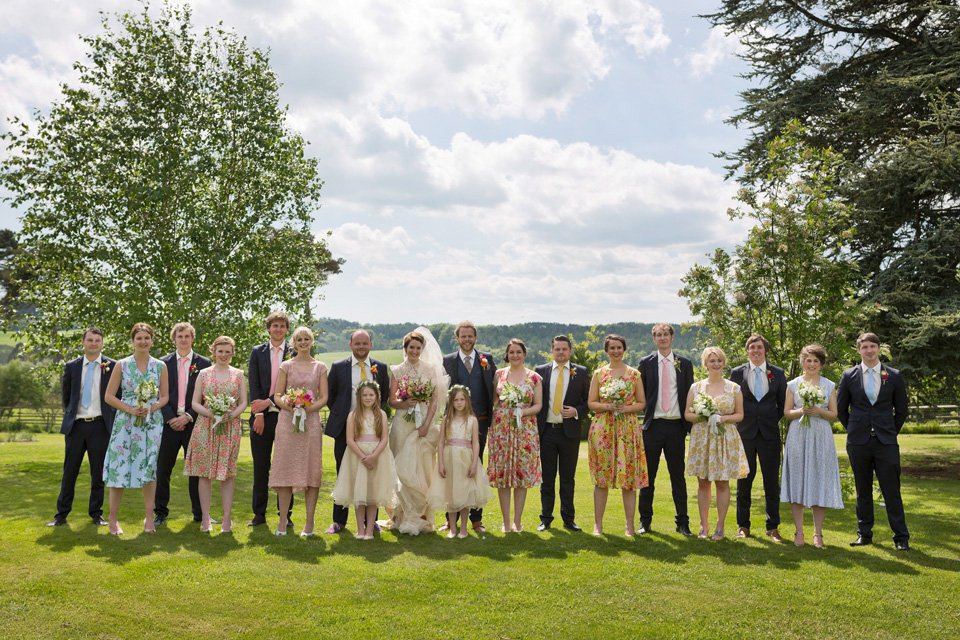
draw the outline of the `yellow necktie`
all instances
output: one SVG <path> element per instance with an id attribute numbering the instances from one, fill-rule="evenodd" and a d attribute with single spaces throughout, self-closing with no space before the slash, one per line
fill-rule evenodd
<path id="1" fill-rule="evenodd" d="M 560 366 L 555 371 L 557 378 L 554 392 L 553 411 L 554 414 L 560 416 L 562 412 L 563 402 L 563 375 L 564 367 Z"/>
<path id="2" fill-rule="evenodd" d="M 361 381 L 365 381 L 368 380 L 365 364 L 364 362 L 359 362 L 358 365 L 360 366 L 361 370 Z"/>

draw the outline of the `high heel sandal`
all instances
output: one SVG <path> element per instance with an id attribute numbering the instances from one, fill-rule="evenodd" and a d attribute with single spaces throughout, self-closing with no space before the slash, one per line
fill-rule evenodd
<path id="1" fill-rule="evenodd" d="M 284 531 L 277 530 L 276 532 L 275 530 L 275 536 L 286 536 L 288 532 Z"/>
<path id="2" fill-rule="evenodd" d="M 704 540 L 708 539 L 708 536 L 706 532 L 706 528 L 702 527 L 701 527 L 698 534 L 698 539 Z"/>
<path id="3" fill-rule="evenodd" d="M 794 543 L 796 547 L 801 547 L 805 545 L 805 541 L 803 532 L 796 532 L 794 538 Z"/>
<path id="4" fill-rule="evenodd" d="M 824 549 L 825 547 L 822 534 L 814 534 L 814 546 L 819 549 Z"/>
<path id="5" fill-rule="evenodd" d="M 724 539 L 724 531 L 725 530 L 717 528 L 711 538 L 711 540 L 716 541 L 720 541 Z"/>

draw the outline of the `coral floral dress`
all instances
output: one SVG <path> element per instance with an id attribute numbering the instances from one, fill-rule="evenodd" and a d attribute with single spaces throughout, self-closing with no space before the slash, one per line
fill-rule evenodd
<path id="1" fill-rule="evenodd" d="M 625 490 L 636 490 L 648 486 L 648 473 L 642 437 L 642 423 L 640 413 L 627 414 L 610 411 L 596 412 L 588 434 L 588 458 L 591 475 L 596 488 L 619 488 Z M 632 397 L 641 380 L 638 370 L 628 366 L 621 378 L 628 386 L 627 397 Z M 614 377 L 608 365 L 597 370 L 596 375 L 601 389 Z M 613 398 L 604 398 L 601 394 L 600 401 L 611 402 Z"/>
<path id="2" fill-rule="evenodd" d="M 501 397 L 494 408 L 494 420 L 489 429 L 487 443 L 489 449 L 488 472 L 491 487 L 499 488 L 528 488 L 540 485 L 542 479 L 539 436 L 535 414 L 523 416 L 518 426 L 513 410 Z M 527 370 L 524 382 L 518 386 L 524 394 L 524 403 L 527 407 L 533 403 L 535 388 L 541 380 L 540 376 L 533 371 Z M 498 392 L 502 396 L 501 390 L 506 382 L 509 368 L 497 370 L 495 379 Z"/>
<path id="3" fill-rule="evenodd" d="M 215 428 L 213 418 L 200 415 L 197 420 L 192 433 L 185 460 L 184 475 L 201 477 L 219 481 L 230 479 L 237 475 L 237 460 L 239 455 L 242 437 L 242 425 L 239 418 L 225 419 Z M 207 397 L 222 393 L 228 394 L 233 400 L 235 407 L 239 400 L 241 387 L 244 383 L 243 371 L 230 366 L 228 379 L 224 381 L 217 380 L 214 367 L 208 367 L 199 373 L 200 394 L 206 404 Z"/>

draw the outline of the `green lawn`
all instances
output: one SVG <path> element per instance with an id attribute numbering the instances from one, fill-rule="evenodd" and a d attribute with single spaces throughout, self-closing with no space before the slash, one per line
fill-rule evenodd
<path id="1" fill-rule="evenodd" d="M 137 534 L 142 505 L 137 491 L 127 491 L 120 516 L 127 535 L 118 540 L 88 522 L 85 512 L 88 480 L 81 475 L 69 526 L 53 529 L 42 526 L 53 516 L 61 469 L 62 437 L 43 434 L 33 443 L 0 443 L 0 611 L 5 637 L 219 637 L 540 638 L 631 637 L 732 638 L 952 638 L 960 632 L 960 481 L 960 450 L 956 436 L 915 435 L 901 438 L 905 468 L 903 490 L 913 551 L 895 553 L 881 508 L 873 548 L 848 548 L 856 528 L 853 507 L 827 513 L 825 550 L 769 542 L 763 538 L 735 541 L 732 511 L 726 525 L 728 540 L 718 543 L 684 538 L 673 532 L 668 476 L 660 477 L 653 534 L 636 539 L 625 538 L 620 500 L 612 493 L 603 538 L 556 529 L 536 534 L 539 493 L 530 491 L 522 534 L 500 535 L 499 508 L 487 509 L 485 521 L 492 533 L 453 541 L 436 534 L 412 538 L 386 533 L 377 541 L 355 541 L 352 535 L 274 538 L 270 526 L 249 530 L 251 463 L 246 442 L 241 456 L 233 535 L 202 535 L 190 517 L 184 477 L 175 475 L 170 525 L 155 535 Z M 579 525 L 590 528 L 592 503 L 584 443 L 578 473 L 577 504 Z M 323 526 L 329 525 L 334 470 L 331 441 L 325 440 L 325 483 L 318 512 Z M 754 501 L 755 530 L 763 529 L 758 489 Z M 783 505 L 784 535 L 792 534 L 788 508 Z M 304 506 L 298 498 L 294 516 L 299 532 Z M 696 519 L 694 484 L 691 478 L 691 516 Z"/>
<path id="2" fill-rule="evenodd" d="M 17 344 L 16 336 L 16 332 L 10 332 L 0 331 L 0 346 L 13 346 Z"/>

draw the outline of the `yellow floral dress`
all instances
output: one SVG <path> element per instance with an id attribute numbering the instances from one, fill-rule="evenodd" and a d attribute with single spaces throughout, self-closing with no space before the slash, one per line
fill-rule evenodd
<path id="1" fill-rule="evenodd" d="M 591 475 L 596 488 L 620 488 L 624 490 L 635 490 L 648 486 L 648 473 L 642 437 L 642 423 L 640 413 L 627 414 L 605 411 L 596 413 L 588 435 L 588 458 Z M 641 383 L 639 372 L 628 366 L 622 378 L 628 385 L 627 397 L 633 397 L 635 387 Z M 600 388 L 614 377 L 606 365 L 596 372 Z M 601 396 L 601 401 L 608 402 L 612 400 Z"/>
<path id="2" fill-rule="evenodd" d="M 721 481 L 746 477 L 749 472 L 747 458 L 735 423 L 723 423 L 725 434 L 718 434 L 716 427 L 709 427 L 707 421 L 701 421 L 694 424 L 691 431 L 686 470 L 687 474 L 711 481 Z M 735 395 L 740 392 L 740 386 L 728 380 L 724 380 L 724 389 L 722 394 L 713 398 L 721 415 L 729 415 L 735 412 Z M 693 385 L 694 398 L 701 393 L 706 393 L 707 380 L 700 380 Z"/>

